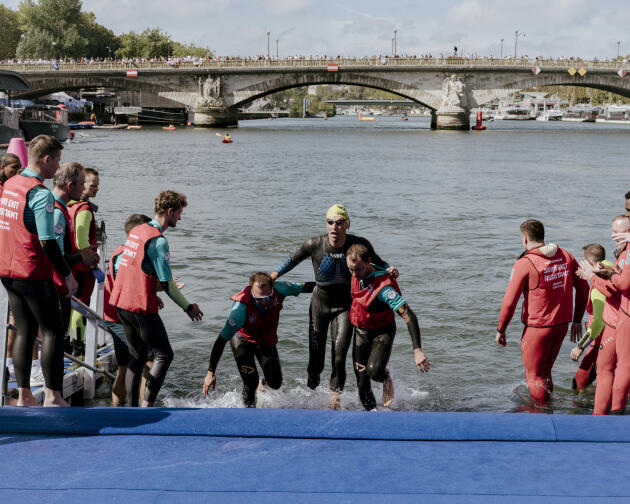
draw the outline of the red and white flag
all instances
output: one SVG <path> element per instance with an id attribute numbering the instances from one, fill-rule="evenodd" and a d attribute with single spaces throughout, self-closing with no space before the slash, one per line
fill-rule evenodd
<path id="1" fill-rule="evenodd" d="M 620 68 L 617 73 L 622 79 L 626 74 L 626 71 L 622 68 Z"/>
<path id="2" fill-rule="evenodd" d="M 330 64 L 327 66 L 327 70 L 330 72 L 337 72 L 339 68 L 340 67 L 336 64 Z"/>
<path id="3" fill-rule="evenodd" d="M 130 69 L 126 70 L 126 76 L 129 77 L 137 77 L 138 75 L 138 70 L 136 69 Z"/>
<path id="4" fill-rule="evenodd" d="M 537 64 L 536 66 L 532 68 L 532 71 L 534 75 L 538 75 L 542 70 Z"/>

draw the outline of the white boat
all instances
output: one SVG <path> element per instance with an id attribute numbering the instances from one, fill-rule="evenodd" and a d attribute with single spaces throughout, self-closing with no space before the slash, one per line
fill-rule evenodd
<path id="1" fill-rule="evenodd" d="M 603 110 L 601 114 L 596 118 L 596 123 L 623 124 L 630 124 L 630 105 L 605 105 Z"/>
<path id="2" fill-rule="evenodd" d="M 504 103 L 500 105 L 498 111 L 494 118 L 496 119 L 511 120 L 530 120 L 530 109 L 526 106 L 521 103 Z"/>
<path id="3" fill-rule="evenodd" d="M 561 120 L 569 122 L 595 122 L 601 110 L 600 107 L 587 106 L 581 105 L 576 106 L 567 108 Z"/>

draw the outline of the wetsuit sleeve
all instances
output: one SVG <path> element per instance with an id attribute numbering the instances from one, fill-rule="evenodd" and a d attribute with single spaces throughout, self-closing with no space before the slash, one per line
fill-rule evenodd
<path id="1" fill-rule="evenodd" d="M 309 258 L 321 240 L 318 236 L 304 241 L 300 248 L 283 261 L 276 270 L 280 276 L 281 276 L 293 269 L 298 264 L 307 258 Z"/>
<path id="2" fill-rule="evenodd" d="M 300 282 L 280 282 L 276 281 L 273 285 L 274 289 L 281 295 L 285 297 L 290 296 L 297 296 L 303 292 L 303 284 Z"/>
<path id="3" fill-rule="evenodd" d="M 226 344 L 227 340 L 226 340 L 220 336 L 218 336 L 214 343 L 209 361 L 208 371 L 212 372 L 214 373 L 221 357 Z"/>
<path id="4" fill-rule="evenodd" d="M 592 321 L 589 325 L 587 332 L 591 340 L 597 338 L 605 326 L 605 323 L 603 319 L 603 313 L 606 301 L 606 297 L 600 292 L 595 289 L 592 289 L 591 294 L 591 298 L 593 309 L 593 317 Z"/>
<path id="5" fill-rule="evenodd" d="M 401 315 L 406 322 L 412 343 L 413 349 L 421 349 L 421 337 L 420 330 L 417 318 L 415 314 L 409 306 L 406 303 L 396 311 Z"/>
<path id="6" fill-rule="evenodd" d="M 67 264 L 64 259 L 63 255 L 55 239 L 49 239 L 51 240 L 40 241 L 44 252 L 52 264 L 55 270 L 56 269 L 64 278 L 70 274 L 70 270 Z"/>
<path id="7" fill-rule="evenodd" d="M 65 218 L 62 212 L 57 208 L 55 208 L 53 214 L 53 218 L 55 233 L 55 238 L 63 255 L 65 253 L 64 240 L 66 227 L 66 223 Z"/>
<path id="8" fill-rule="evenodd" d="M 185 311 L 187 311 L 191 304 L 190 303 L 177 286 L 176 282 L 172 279 L 167 282 L 161 282 L 161 285 L 165 293 L 180 307 Z"/>
<path id="9" fill-rule="evenodd" d="M 506 330 L 513 316 L 520 297 L 528 283 L 531 274 L 537 275 L 536 270 L 528 259 L 519 259 L 515 264 L 513 268 L 511 277 L 505 294 L 502 303 L 497 330 L 502 333 Z"/>
<path id="10" fill-rule="evenodd" d="M 575 302 L 573 318 L 573 322 L 581 322 L 588 303 L 588 295 L 590 288 L 588 282 L 577 275 L 577 270 L 580 266 L 574 258 L 573 261 L 573 284 L 575 291 Z"/>
<path id="11" fill-rule="evenodd" d="M 76 243 L 78 248 L 82 249 L 90 246 L 89 239 L 89 232 L 91 223 L 93 218 L 92 213 L 88 210 L 83 210 L 78 212 L 75 219 L 75 227 Z"/>
<path id="12" fill-rule="evenodd" d="M 221 338 L 227 341 L 231 339 L 245 324 L 247 313 L 247 305 L 238 301 L 233 304 L 232 309 L 220 334 Z"/>
<path id="13" fill-rule="evenodd" d="M 29 191 L 27 204 L 33 213 L 38 237 L 40 241 L 52 240 L 56 239 L 54 228 L 54 220 L 53 216 L 54 206 L 54 198 L 51 192 L 47 189 L 39 186 L 33 188 Z"/>
<path id="14" fill-rule="evenodd" d="M 147 247 L 147 254 L 153 266 L 156 276 L 160 282 L 169 282 L 173 278 L 170 266 L 170 254 L 167 240 L 162 236 L 158 236 L 158 237 L 150 241 Z"/>
<path id="15" fill-rule="evenodd" d="M 380 301 L 388 305 L 392 310 L 396 311 L 400 308 L 406 304 L 406 302 L 402 296 L 391 286 L 387 285 L 378 292 L 376 298 Z"/>

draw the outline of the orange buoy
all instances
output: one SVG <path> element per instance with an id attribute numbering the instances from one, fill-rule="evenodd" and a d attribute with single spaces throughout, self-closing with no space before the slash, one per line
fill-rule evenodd
<path id="1" fill-rule="evenodd" d="M 481 131 L 486 130 L 486 126 L 482 124 L 482 120 L 483 116 L 482 110 L 478 110 L 477 112 L 476 121 L 476 125 L 471 128 L 473 130 L 477 131 Z"/>

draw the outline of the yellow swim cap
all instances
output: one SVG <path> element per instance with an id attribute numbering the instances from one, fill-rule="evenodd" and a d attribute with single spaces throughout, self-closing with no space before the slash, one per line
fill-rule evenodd
<path id="1" fill-rule="evenodd" d="M 340 217 L 350 222 L 349 216 L 347 211 L 344 205 L 340 204 L 334 204 L 327 210 L 326 214 L 326 218 Z"/>

